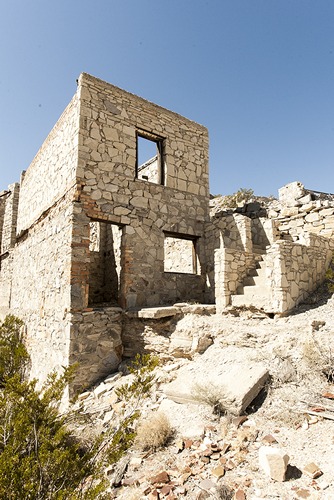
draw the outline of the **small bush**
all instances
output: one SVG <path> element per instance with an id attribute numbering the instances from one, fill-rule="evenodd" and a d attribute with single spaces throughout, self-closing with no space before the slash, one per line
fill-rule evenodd
<path id="1" fill-rule="evenodd" d="M 0 326 L 0 387 L 3 387 L 7 380 L 16 375 L 18 375 L 20 380 L 23 380 L 29 360 L 29 356 L 23 342 L 23 322 L 19 319 L 11 315 L 8 315 Z"/>
<path id="2" fill-rule="evenodd" d="M 331 349 L 330 345 L 326 346 L 321 344 L 314 339 L 305 343 L 303 347 L 303 357 L 307 364 L 311 369 L 324 375 L 325 375 L 329 382 L 334 382 L 334 356 Z"/>
<path id="3" fill-rule="evenodd" d="M 254 195 L 254 191 L 252 189 L 240 188 L 238 191 L 231 195 L 229 195 L 223 196 L 222 205 L 223 206 L 227 208 L 237 208 L 237 207 L 246 203 L 250 201 Z"/>
<path id="4" fill-rule="evenodd" d="M 154 376 L 152 372 L 159 362 L 158 358 L 147 354 L 140 355 L 138 353 L 128 369 L 134 377 L 131 383 L 121 385 L 115 392 L 119 399 L 125 402 L 125 408 L 118 424 L 109 430 L 106 437 L 109 442 L 106 451 L 109 463 L 114 463 L 118 461 L 131 446 L 134 442 L 136 435 L 136 424 L 140 416 L 140 409 L 144 401 L 149 395 L 153 386 Z"/>
<path id="5" fill-rule="evenodd" d="M 224 401 L 224 396 L 222 393 L 220 388 L 211 383 L 201 384 L 197 383 L 192 386 L 192 397 L 200 403 L 206 404 L 212 407 L 214 414 L 222 416 L 226 414 L 226 407 Z"/>
<path id="6" fill-rule="evenodd" d="M 168 419 L 165 414 L 161 413 L 156 413 L 146 420 L 142 421 L 139 425 L 137 429 L 137 436 L 135 441 L 138 447 L 144 450 L 156 450 L 163 447 L 167 444 L 173 433 L 170 423 Z"/>
<path id="7" fill-rule="evenodd" d="M 126 401 L 126 410 L 114 427 L 102 436 L 94 437 L 89 444 L 84 444 L 67 426 L 69 415 L 60 415 L 58 411 L 64 390 L 73 375 L 73 369 L 65 369 L 62 376 L 52 373 L 42 388 L 37 390 L 37 380 L 29 381 L 25 380 L 29 357 L 23 342 L 23 322 L 13 316 L 7 316 L 3 323 L 0 323 L 0 499 L 12 500 L 21 499 L 86 500 L 99 498 L 105 487 L 104 482 L 101 478 L 104 465 L 118 460 L 132 444 L 135 437 L 134 422 L 140 417 L 139 409 L 144 398 L 148 397 L 153 381 L 152 370 L 157 364 L 157 359 L 149 356 L 138 356 L 130 369 L 134 376 L 132 383 L 118 389 L 118 396 Z M 76 420 L 80 420 L 80 415 L 73 412 L 70 416 L 72 427 Z"/>
<path id="8" fill-rule="evenodd" d="M 329 268 L 326 273 L 326 278 L 328 286 L 328 288 L 330 292 L 334 292 L 334 256 L 329 267 Z"/>

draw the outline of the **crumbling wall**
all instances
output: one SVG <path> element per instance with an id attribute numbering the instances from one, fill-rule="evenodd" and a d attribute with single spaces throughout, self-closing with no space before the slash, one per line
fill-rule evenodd
<path id="1" fill-rule="evenodd" d="M 76 191 L 75 175 L 77 164 L 77 135 L 79 120 L 78 100 L 75 96 L 49 135 L 21 180 L 20 186 L 16 185 L 8 187 L 13 192 L 6 205 L 13 199 L 12 214 L 16 211 L 17 219 L 11 215 L 11 230 L 3 231 L 2 244 L 8 246 L 8 255 L 2 262 L 0 277 L 1 297 L 0 309 L 2 316 L 10 312 L 24 320 L 26 327 L 28 345 L 32 363 L 31 376 L 43 381 L 52 369 L 60 370 L 69 363 L 70 326 L 68 313 L 70 309 L 70 279 L 73 201 Z"/>
<path id="2" fill-rule="evenodd" d="M 11 184 L 8 188 L 8 194 L 4 196 L 3 203 L 3 209 L 1 237 L 1 249 L 0 253 L 3 254 L 13 247 L 15 243 L 16 239 L 16 232 L 17 224 L 18 210 L 20 187 L 18 183 L 14 183 L 16 184 Z"/>
<path id="3" fill-rule="evenodd" d="M 249 273 L 250 269 L 255 268 L 256 262 L 256 256 L 252 253 L 239 251 L 237 250 L 227 248 L 225 249 L 219 249 L 215 250 L 214 258 L 215 274 L 215 282 L 216 304 L 217 312 L 222 311 L 230 302 L 230 297 L 237 292 L 238 287 L 242 284 L 243 280 Z"/>
<path id="4" fill-rule="evenodd" d="M 72 209 L 67 200 L 63 200 L 51 209 L 43 220 L 31 227 L 27 233 L 19 239 L 11 253 L 11 258 L 13 263 L 11 277 L 11 294 L 9 311 L 24 320 L 26 326 L 28 346 L 32 362 L 32 369 L 31 376 L 43 381 L 52 369 L 60 369 L 68 364 L 68 356 L 70 337 L 69 313 L 70 307 L 70 275 L 72 227 L 71 223 Z"/>
<path id="5" fill-rule="evenodd" d="M 273 312 L 284 313 L 291 310 L 302 301 L 324 281 L 326 272 L 330 263 L 332 256 L 330 241 L 326 238 L 305 232 L 300 238 L 300 243 L 289 241 L 277 241 L 269 249 L 266 257 L 268 276 L 271 286 L 273 301 Z"/>
<path id="6" fill-rule="evenodd" d="M 138 177 L 141 179 L 156 183 L 159 183 L 158 162 L 158 160 L 157 155 L 149 160 L 139 167 L 138 172 Z"/>
<path id="7" fill-rule="evenodd" d="M 273 244 L 279 237 L 279 230 L 277 226 L 277 222 L 275 220 L 262 217 L 251 218 L 251 226 L 252 240 L 253 246 L 265 251 L 267 247 Z"/>
<path id="8" fill-rule="evenodd" d="M 308 190 L 299 182 L 295 182 L 282 187 L 279 191 L 279 202 L 270 207 L 268 214 L 270 218 L 276 219 L 278 228 L 282 236 L 288 239 L 295 241 L 299 240 L 299 234 L 307 232 L 326 237 L 329 241 L 330 246 L 334 251 L 334 195 Z"/>
<path id="9" fill-rule="evenodd" d="M 0 239 L 0 317 L 3 318 L 10 310 L 12 287 L 13 259 L 11 253 L 16 240 L 16 234 L 19 194 L 19 184 L 15 183 L 10 185 L 7 192 L 5 192 L 1 199 L 0 212 L 0 224 L 1 228 L 0 233 L 1 238 Z"/>
<path id="10" fill-rule="evenodd" d="M 230 303 L 230 296 L 235 293 L 249 272 L 256 264 L 256 257 L 253 252 L 253 248 L 251 230 L 251 219 L 240 214 L 223 212 L 212 219 L 211 224 L 207 226 L 207 236 L 206 234 L 208 262 L 210 262 L 210 258 L 211 252 L 214 256 L 213 265 L 209 268 L 208 277 L 215 299 L 218 312 L 223 309 Z"/>
<path id="11" fill-rule="evenodd" d="M 71 393 L 81 391 L 95 383 L 117 369 L 118 366 L 121 361 L 123 349 L 122 344 L 122 308 L 105 307 L 99 310 L 88 309 L 84 311 L 71 314 L 71 339 L 69 351 L 69 364 L 78 363 L 74 382 L 71 387 Z"/>

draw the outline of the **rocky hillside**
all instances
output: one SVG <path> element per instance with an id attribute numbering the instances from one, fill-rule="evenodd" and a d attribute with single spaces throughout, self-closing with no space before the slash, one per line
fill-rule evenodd
<path id="1" fill-rule="evenodd" d="M 176 498 L 205 499 L 325 499 L 334 499 L 334 355 L 332 351 L 334 327 L 334 300 L 323 289 L 288 317 L 272 319 L 257 311 L 228 309 L 224 315 L 187 314 L 176 324 L 173 336 L 179 331 L 179 338 L 211 337 L 202 350 L 183 357 L 162 356 L 160 365 L 155 371 L 155 385 L 151 396 L 141 407 L 143 424 L 140 430 L 140 439 L 119 464 L 106 470 L 110 482 L 109 497 L 127 500 Z M 102 432 L 114 423 L 124 407 L 115 394 L 115 388 L 128 380 L 131 375 L 126 375 L 126 366 L 122 364 L 119 372 L 110 376 L 92 391 L 82 394 L 76 404 L 92 416 L 94 432 Z M 233 406 L 231 402 L 246 374 L 251 373 L 252 367 L 261 367 L 266 376 L 254 394 L 246 409 Z M 184 386 L 192 387 L 191 402 L 176 403 L 171 389 L 179 377 Z M 227 354 L 234 357 L 232 378 L 220 369 L 226 359 Z M 88 434 L 92 429 L 83 427 L 80 432 Z M 159 448 L 159 443 L 167 441 L 163 448 Z"/>

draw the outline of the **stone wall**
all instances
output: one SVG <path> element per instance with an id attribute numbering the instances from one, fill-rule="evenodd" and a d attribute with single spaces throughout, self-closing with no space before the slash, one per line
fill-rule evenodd
<path id="1" fill-rule="evenodd" d="M 268 211 L 268 216 L 276 221 L 277 226 L 283 237 L 297 241 L 301 233 L 307 232 L 320 235 L 329 239 L 330 246 L 334 251 L 334 195 L 307 190 L 300 182 L 295 182 L 285 186 L 279 190 L 279 203 L 273 204 Z"/>
<path id="2" fill-rule="evenodd" d="M 89 223 L 93 220 L 106 221 L 123 226 L 120 289 L 119 304 L 126 308 L 171 304 L 180 300 L 204 300 L 205 284 L 205 252 L 204 229 L 208 216 L 208 136 L 205 128 L 178 115 L 83 73 L 79 81 L 80 105 L 79 159 L 77 183 L 80 187 L 79 202 L 76 207 L 75 234 L 81 235 L 77 239 L 78 251 L 72 256 L 75 272 L 72 276 L 72 307 L 79 309 L 87 307 L 89 294 L 87 277 L 89 273 Z M 200 272 L 194 275 L 171 276 L 164 271 L 164 241 L 166 232 L 196 238 L 196 251 Z M 162 142 L 163 185 L 136 178 L 137 133 L 159 137 Z"/>
<path id="3" fill-rule="evenodd" d="M 215 272 L 215 284 L 216 306 L 217 312 L 221 312 L 230 302 L 231 295 L 237 293 L 238 287 L 242 285 L 243 279 L 247 276 L 251 269 L 254 269 L 256 265 L 256 257 L 253 253 L 240 251 L 233 249 L 226 248 L 224 249 L 215 250 L 214 262 Z"/>
<path id="4" fill-rule="evenodd" d="M 2 315 L 9 312 L 23 319 L 26 325 L 28 344 L 32 362 L 32 376 L 43 380 L 52 368 L 59 369 L 68 363 L 69 334 L 68 325 L 68 313 L 70 302 L 69 272 L 71 256 L 70 250 L 71 232 L 71 206 L 63 200 L 50 210 L 44 219 L 29 229 L 25 235 L 18 239 L 15 246 L 11 251 L 5 265 L 1 270 L 0 283 L 1 289 L 3 279 L 9 289 L 9 303 L 2 302 Z"/>
<path id="5" fill-rule="evenodd" d="M 306 298 L 324 281 L 326 270 L 328 269 L 332 256 L 330 241 L 326 238 L 308 233 L 304 233 L 300 238 L 300 243 L 296 243 L 291 241 L 278 241 L 272 245 L 268 251 L 266 258 L 268 277 L 271 284 L 273 311 L 277 313 L 285 313 L 293 308 Z"/>
<path id="6" fill-rule="evenodd" d="M 208 293 L 208 303 L 213 295 L 217 307 L 217 311 L 221 311 L 229 304 L 231 295 L 235 293 L 251 269 L 255 267 L 256 263 L 256 256 L 253 252 L 252 232 L 251 219 L 240 214 L 236 213 L 223 212 L 212 218 L 211 223 L 207 225 L 206 241 L 207 247 L 208 280 L 212 288 Z M 210 257 L 213 253 L 213 259 Z"/>
<path id="7" fill-rule="evenodd" d="M 46 139 L 27 170 L 21 183 L 18 213 L 18 234 L 27 229 L 39 219 L 45 211 L 49 210 L 65 193 L 75 185 L 78 156 L 78 143 L 79 109 L 78 98 L 76 94 Z"/>
<path id="8" fill-rule="evenodd" d="M 253 246 L 265 251 L 267 247 L 273 244 L 280 237 L 278 228 L 275 220 L 262 217 L 251 218 L 251 232 L 252 242 Z"/>
<path id="9" fill-rule="evenodd" d="M 3 254 L 13 247 L 16 240 L 16 233 L 18 212 L 18 208 L 20 187 L 18 183 L 14 183 L 16 184 L 11 184 L 8 188 L 8 194 L 3 197 L 2 202 L 2 216 L 0 220 L 2 221 L 1 228 L 1 249 L 0 253 Z"/>
<path id="10" fill-rule="evenodd" d="M 118 308 L 106 307 L 99 310 L 89 309 L 79 312 L 71 314 L 71 338 L 69 354 L 69 363 L 78 363 L 74 384 L 71 386 L 71 393 L 81 390 L 81 391 L 95 383 L 117 369 L 122 359 L 122 309 Z"/>
<path id="11" fill-rule="evenodd" d="M 138 170 L 138 178 L 144 180 L 146 180 L 150 182 L 159 183 L 160 179 L 159 173 L 158 171 L 159 167 L 158 162 L 158 158 L 159 157 L 155 156 L 140 166 Z"/>

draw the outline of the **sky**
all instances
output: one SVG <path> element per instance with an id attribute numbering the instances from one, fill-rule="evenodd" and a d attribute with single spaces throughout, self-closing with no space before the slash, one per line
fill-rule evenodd
<path id="1" fill-rule="evenodd" d="M 0 190 L 19 180 L 21 171 L 26 170 L 51 129 L 76 91 L 76 80 L 81 72 L 87 72 L 208 127 L 210 142 L 210 190 L 212 194 L 231 194 L 242 188 L 253 189 L 256 195 L 276 196 L 280 187 L 297 180 L 309 189 L 334 193 L 334 0 L 27 0 L 0 0 Z"/>

